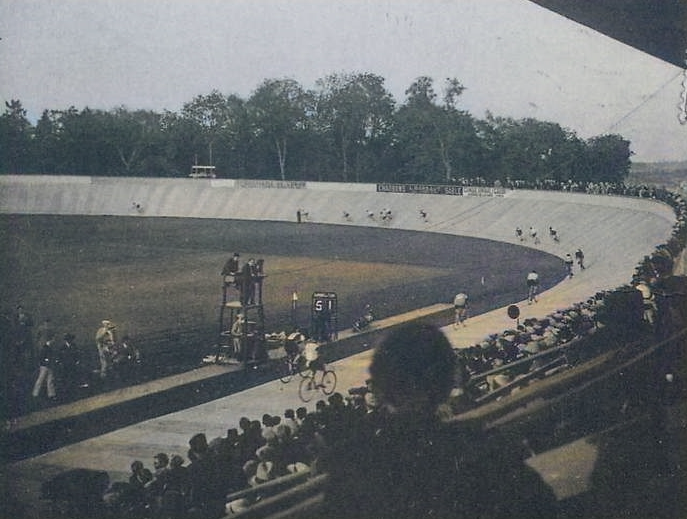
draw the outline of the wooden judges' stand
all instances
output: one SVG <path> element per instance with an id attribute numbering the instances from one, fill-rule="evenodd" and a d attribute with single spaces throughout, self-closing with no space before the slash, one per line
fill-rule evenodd
<path id="1" fill-rule="evenodd" d="M 267 359 L 267 352 L 265 334 L 264 313 L 262 297 L 262 287 L 265 276 L 261 268 L 258 272 L 250 275 L 250 279 L 244 280 L 244 275 L 240 272 L 231 275 L 223 276 L 222 297 L 219 320 L 219 338 L 215 360 L 216 363 L 243 363 L 245 367 L 259 364 Z M 238 315 L 242 315 L 243 319 L 238 331 L 234 325 Z"/>

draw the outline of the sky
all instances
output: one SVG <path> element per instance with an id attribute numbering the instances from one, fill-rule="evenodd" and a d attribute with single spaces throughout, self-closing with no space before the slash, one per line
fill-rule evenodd
<path id="1" fill-rule="evenodd" d="M 456 78 L 466 87 L 458 106 L 479 119 L 491 114 L 518 119 L 528 117 L 555 122 L 584 139 L 613 132 L 631 141 L 634 162 L 687 161 L 687 127 L 677 121 L 684 71 L 524 0 L 0 0 L 0 101 L 20 100 L 33 121 L 46 109 L 117 108 L 179 111 L 186 102 L 215 90 L 247 99 L 265 79 L 292 78 L 306 88 L 315 88 L 316 80 L 333 73 L 369 72 L 380 75 L 398 103 L 405 101 L 405 91 L 418 76 L 431 76 L 439 90 L 445 78 Z"/>

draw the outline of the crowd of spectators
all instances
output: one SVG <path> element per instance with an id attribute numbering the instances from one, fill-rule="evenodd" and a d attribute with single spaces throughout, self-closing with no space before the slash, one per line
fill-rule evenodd
<path id="1" fill-rule="evenodd" d="M 242 417 L 236 427 L 228 429 L 225 436 L 208 440 L 203 432 L 190 437 L 188 450 L 185 457 L 177 453 L 158 453 L 152 456 L 153 469 L 148 469 L 144 460 L 133 460 L 128 481 L 113 481 L 103 496 L 104 508 L 111 516 L 129 518 L 212 518 L 240 512 L 263 497 L 259 490 L 260 485 L 283 476 L 302 473 L 313 475 L 323 472 L 323 455 L 345 429 L 358 427 L 377 411 L 370 398 L 365 398 L 362 391 L 353 391 L 354 395 L 345 396 L 337 392 L 316 403 L 314 412 L 303 407 L 285 410 L 282 416 L 266 414 L 259 420 Z M 257 491 L 232 499 L 231 494 L 254 487 Z"/>
<path id="2" fill-rule="evenodd" d="M 662 199 L 666 196 L 670 196 L 672 192 L 663 188 L 650 185 L 642 185 L 613 182 L 575 181 L 571 180 L 539 179 L 535 181 L 520 179 L 508 178 L 504 181 L 490 181 L 481 177 L 467 178 L 462 177 L 453 179 L 454 184 L 464 187 L 493 187 L 509 189 L 524 189 L 558 191 L 602 195 L 629 196 L 643 198 Z"/>
<path id="3" fill-rule="evenodd" d="M 457 518 L 487 512 L 489 517 L 522 517 L 521 512 L 549 517 L 555 499 L 536 474 L 524 465 L 520 450 L 501 438 L 490 443 L 476 430 L 444 422 L 451 412 L 446 403 L 451 388 L 456 359 L 449 342 L 437 327 L 411 323 L 391 332 L 376 348 L 366 387 L 351 388 L 347 397 L 337 392 L 317 402 L 314 411 L 286 409 L 282 416 L 264 414 L 261 420 L 244 417 L 222 437 L 208 440 L 203 432 L 191 436 L 186 458 L 178 454 L 160 452 L 152 456 L 152 470 L 141 460 L 133 460 L 128 481 L 112 482 L 101 497 L 104 516 L 136 519 L 155 518 L 219 518 L 239 513 L 270 495 L 270 491 L 261 492 L 261 486 L 275 479 L 301 473 L 305 478 L 326 473 L 330 476 L 324 486 L 326 517 L 364 517 L 373 510 L 373 517 L 397 517 L 402 510 L 405 517 L 419 517 L 451 511 Z M 494 485 L 497 480 L 508 473 L 508 485 Z M 460 460 L 447 453 L 449 444 Z"/>
<path id="4" fill-rule="evenodd" d="M 537 356 L 541 353 L 567 344 L 576 339 L 582 338 L 598 328 L 596 315 L 598 310 L 604 303 L 602 293 L 583 302 L 575 304 L 570 307 L 556 312 L 544 318 L 527 318 L 515 328 L 488 335 L 482 342 L 469 347 L 456 350 L 459 364 L 462 368 L 457 375 L 455 392 L 456 396 L 465 392 L 467 397 L 472 399 L 510 383 L 518 375 L 506 369 L 509 364 Z M 500 371 L 484 378 L 481 384 L 468 386 L 468 381 L 493 370 Z M 538 369 L 543 361 L 535 360 L 529 366 L 530 371 Z"/>

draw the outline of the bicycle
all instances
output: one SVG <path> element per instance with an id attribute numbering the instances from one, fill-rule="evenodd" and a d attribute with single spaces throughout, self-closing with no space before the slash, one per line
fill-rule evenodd
<path id="1" fill-rule="evenodd" d="M 279 374 L 279 378 L 282 383 L 286 383 L 290 382 L 294 375 L 298 373 L 303 378 L 310 377 L 310 371 L 306 364 L 304 357 L 300 353 L 292 357 L 286 356 L 283 362 L 278 364 Z"/>
<path id="2" fill-rule="evenodd" d="M 310 370 L 300 382 L 299 387 L 299 396 L 302 401 L 307 403 L 311 400 L 320 389 L 324 395 L 331 395 L 334 391 L 336 387 L 337 379 L 335 372 L 329 369 L 315 371 L 314 375 Z"/>

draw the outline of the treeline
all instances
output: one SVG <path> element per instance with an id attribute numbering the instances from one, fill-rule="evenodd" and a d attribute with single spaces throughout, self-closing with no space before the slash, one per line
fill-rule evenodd
<path id="1" fill-rule="evenodd" d="M 446 183 L 475 178 L 489 182 L 506 179 L 571 181 L 622 182 L 630 171 L 630 143 L 618 135 L 602 135 L 586 140 L 553 122 L 495 117 L 487 112 L 485 119 L 478 119 L 458 106 L 465 87 L 456 79 L 448 79 L 437 89 L 432 78 L 419 76 L 408 88 L 402 105 L 384 88 L 384 78 L 370 73 L 338 73 L 318 80 L 314 90 L 308 90 L 292 79 L 267 79 L 246 99 L 213 91 L 185 103 L 179 112 L 134 110 L 121 107 L 107 111 L 94 109 L 45 110 L 34 126 L 19 100 L 8 101 L 0 120 L 0 173 L 170 177 L 188 176 L 192 164 L 215 165 L 219 177 L 352 182 Z"/>

